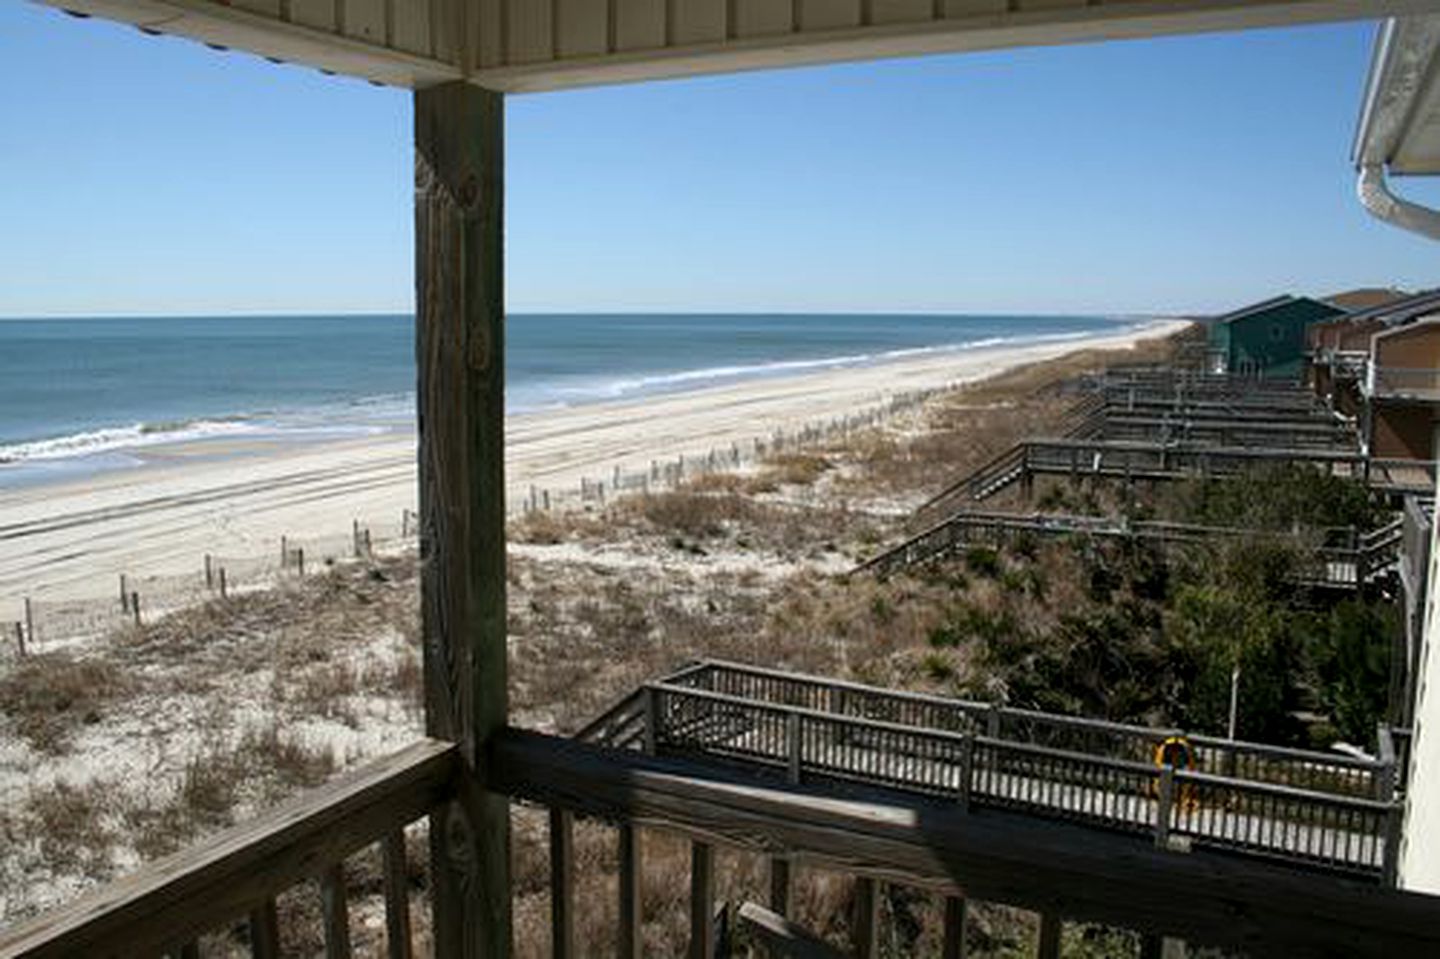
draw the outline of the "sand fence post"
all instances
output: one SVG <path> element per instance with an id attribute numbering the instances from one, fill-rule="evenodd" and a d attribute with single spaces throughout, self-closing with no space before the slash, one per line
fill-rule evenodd
<path id="1" fill-rule="evenodd" d="M 204 570 L 206 589 L 213 590 L 214 586 L 214 577 L 212 559 L 211 554 L 204 554 Z"/>
<path id="2" fill-rule="evenodd" d="M 24 658 L 26 654 L 24 624 L 17 620 L 14 624 L 18 657 Z"/>
<path id="3" fill-rule="evenodd" d="M 132 591 L 130 595 L 130 607 L 133 614 L 134 623 L 137 627 L 142 625 L 141 610 L 138 591 Z"/>
<path id="4" fill-rule="evenodd" d="M 226 570 L 223 566 L 219 568 L 219 591 L 222 599 L 227 599 L 227 579 Z"/>
<path id="5" fill-rule="evenodd" d="M 24 600 L 25 633 L 32 647 L 35 645 L 36 639 L 33 604 L 31 598 L 27 597 Z"/>
<path id="6" fill-rule="evenodd" d="M 364 542 L 364 550 L 366 558 L 373 559 L 373 546 L 371 529 L 367 527 L 363 530 Z"/>
<path id="7" fill-rule="evenodd" d="M 287 568 L 289 552 L 288 551 L 288 539 L 286 535 L 282 534 L 280 542 L 280 567 L 282 571 Z"/>
<path id="8" fill-rule="evenodd" d="M 352 518 L 352 555 L 357 558 L 361 556 L 360 524 L 357 518 Z"/>
<path id="9" fill-rule="evenodd" d="M 548 512 L 551 508 L 550 491 L 547 489 L 542 490 L 543 498 L 544 510 Z"/>
<path id="10" fill-rule="evenodd" d="M 305 574 L 305 560 L 303 547 L 298 547 L 295 552 L 298 577 L 303 578 Z"/>
<path id="11" fill-rule="evenodd" d="M 128 593 L 126 577 L 125 573 L 119 573 L 119 593 L 122 612 L 128 612 Z"/>

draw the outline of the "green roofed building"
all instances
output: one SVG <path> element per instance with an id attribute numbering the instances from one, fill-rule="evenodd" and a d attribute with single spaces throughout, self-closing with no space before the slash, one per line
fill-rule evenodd
<path id="1" fill-rule="evenodd" d="M 1308 325 L 1343 315 L 1343 309 L 1316 299 L 1284 295 L 1253 304 L 1214 318 L 1209 327 L 1210 367 L 1212 371 L 1282 378 L 1298 378 L 1302 371 L 1302 360 L 1306 346 L 1305 332 Z"/>

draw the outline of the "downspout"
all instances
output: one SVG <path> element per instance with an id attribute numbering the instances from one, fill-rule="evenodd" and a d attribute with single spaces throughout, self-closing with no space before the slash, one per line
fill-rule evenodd
<path id="1" fill-rule="evenodd" d="M 1440 241 L 1440 212 L 1396 196 L 1390 189 L 1386 180 L 1383 166 L 1379 163 L 1366 163 L 1361 165 L 1357 185 L 1358 198 L 1368 211 L 1381 220 L 1401 228 Z"/>

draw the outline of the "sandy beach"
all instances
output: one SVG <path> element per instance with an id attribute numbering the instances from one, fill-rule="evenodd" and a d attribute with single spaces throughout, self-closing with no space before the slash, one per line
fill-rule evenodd
<path id="1" fill-rule="evenodd" d="M 280 537 L 345 537 L 354 522 L 398 526 L 402 511 L 416 507 L 414 434 L 398 432 L 317 443 L 215 440 L 148 448 L 136 468 L 0 492 L 0 623 L 21 619 L 24 597 L 46 600 L 113 597 L 120 572 L 134 577 L 191 573 L 200 569 L 203 555 L 261 556 L 277 549 Z M 1015 348 L 1001 346 L 745 383 L 643 399 L 594 404 L 512 417 L 508 423 L 507 466 L 510 506 L 517 507 L 534 488 L 573 497 L 582 480 L 607 480 L 615 467 L 642 471 L 653 461 L 695 456 L 881 406 L 897 395 L 971 382 L 1023 364 L 1052 359 L 1081 349 L 1118 348 L 1176 331 L 1183 322 L 1161 320 L 1129 333 Z"/>

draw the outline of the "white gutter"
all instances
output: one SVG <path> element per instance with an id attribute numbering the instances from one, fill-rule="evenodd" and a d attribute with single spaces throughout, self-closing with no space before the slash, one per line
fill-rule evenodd
<path id="1" fill-rule="evenodd" d="M 1440 240 L 1440 211 L 1398 197 L 1389 188 L 1382 165 L 1378 163 L 1367 163 L 1361 166 L 1357 184 L 1357 191 L 1360 201 L 1371 214 L 1388 223 L 1435 240 Z"/>
<path id="2" fill-rule="evenodd" d="M 1440 17 L 1433 15 L 1391 19 L 1382 24 L 1377 35 L 1352 154 L 1358 172 L 1357 193 L 1365 209 L 1383 221 L 1431 239 L 1440 240 L 1440 212 L 1402 198 L 1392 192 L 1387 182 L 1387 167 L 1392 173 L 1405 140 L 1420 120 L 1418 106 L 1426 93 L 1438 82 L 1434 67 L 1440 55 Z M 1440 172 L 1428 169 L 1419 170 L 1405 169 L 1399 172 Z"/>

